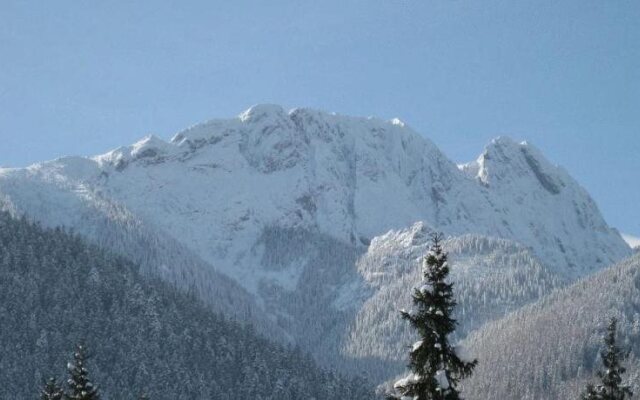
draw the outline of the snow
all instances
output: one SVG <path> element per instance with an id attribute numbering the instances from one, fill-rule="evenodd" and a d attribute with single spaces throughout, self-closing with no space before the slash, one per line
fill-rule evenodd
<path id="1" fill-rule="evenodd" d="M 438 385 L 442 390 L 446 390 L 450 388 L 449 382 L 447 378 L 446 373 L 444 370 L 437 370 L 435 378 Z"/>
<path id="2" fill-rule="evenodd" d="M 498 237 L 510 238 L 520 243 L 532 246 L 536 254 L 549 266 L 559 261 L 563 266 L 558 269 L 566 276 L 574 279 L 600 269 L 630 253 L 622 248 L 620 235 L 606 224 L 589 195 L 563 168 L 553 165 L 531 144 L 524 142 L 518 143 L 508 138 L 502 137 L 493 140 L 477 160 L 462 167 L 461 171 L 481 184 L 491 194 L 491 201 L 496 211 L 494 226 Z M 597 261 L 598 255 L 594 253 L 588 256 L 594 258 L 589 262 L 586 252 L 580 250 L 580 243 L 588 243 L 598 246 L 604 244 L 610 257 Z M 503 227 L 509 230 L 509 234 L 502 233 Z"/>
<path id="3" fill-rule="evenodd" d="M 261 119 L 265 118 L 271 120 L 283 117 L 286 115 L 286 111 L 284 110 L 282 106 L 274 104 L 259 104 L 251 107 L 239 115 L 239 120 L 243 122 L 254 122 Z"/>
<path id="4" fill-rule="evenodd" d="M 173 152 L 176 148 L 159 138 L 153 135 L 149 135 L 132 145 L 130 154 L 134 158 L 138 158 L 143 157 L 147 154 L 151 154 L 166 155 Z"/>
<path id="5" fill-rule="evenodd" d="M 472 232 L 511 239 L 529 246 L 548 264 L 555 265 L 567 275 L 580 276 L 629 254 L 618 234 L 607 226 L 590 197 L 564 170 L 552 165 L 530 144 L 517 142 L 505 137 L 494 139 L 474 164 L 474 177 L 461 170 L 430 142 L 396 119 L 388 121 L 371 118 L 353 118 L 301 108 L 288 111 L 277 105 L 264 104 L 251 107 L 234 119 L 216 120 L 197 125 L 177 134 L 169 143 L 153 136 L 95 158 L 102 170 L 110 171 L 107 161 L 123 171 L 111 174 L 104 187 L 116 201 L 157 224 L 193 249 L 206 260 L 211 261 L 255 292 L 261 278 L 270 279 L 292 288 L 298 282 L 291 271 L 278 276 L 260 277 L 260 271 L 242 271 L 243 256 L 259 237 L 262 227 L 269 224 L 318 230 L 347 243 L 359 237 L 371 238 L 424 220 L 436 230 L 455 235 Z"/>
<path id="6" fill-rule="evenodd" d="M 0 170 L 0 208 L 28 214 L 49 226 L 66 225 L 84 232 L 96 232 L 94 214 L 100 209 L 108 223 L 129 228 L 142 226 L 172 240 L 243 287 L 259 303 L 267 304 L 265 287 L 275 287 L 288 293 L 299 290 L 309 258 L 304 255 L 266 265 L 263 261 L 274 250 L 265 247 L 265 234 L 271 227 L 298 232 L 309 232 L 369 254 L 408 254 L 424 245 L 430 232 L 438 231 L 452 237 L 470 233 L 509 240 L 528 248 L 549 267 L 571 278 L 586 275 L 626 256 L 631 251 L 617 232 L 606 224 L 589 194 L 562 169 L 553 165 L 533 146 L 500 137 L 489 144 L 476 161 L 458 167 L 430 141 L 400 121 L 350 117 L 302 108 L 287 111 L 276 105 L 256 105 L 234 118 L 213 120 L 190 127 L 167 141 L 152 135 L 134 143 L 91 158 L 67 157 L 22 168 Z M 372 294 L 371 287 L 392 283 L 396 266 L 393 262 L 383 270 L 361 273 L 354 264 L 352 270 L 336 272 L 335 282 L 323 286 L 320 296 L 332 299 L 326 313 L 360 307 Z M 179 275 L 181 265 L 168 265 L 163 269 Z M 273 318 L 280 318 L 279 310 L 271 310 Z M 308 254 L 318 251 L 311 242 Z"/>
<path id="7" fill-rule="evenodd" d="M 461 361 L 466 362 L 470 362 L 474 361 L 474 358 L 470 352 L 468 348 L 462 345 L 456 345 L 454 349 L 455 354 L 456 354 Z"/>
<path id="8" fill-rule="evenodd" d="M 622 236 L 625 241 L 629 246 L 633 248 L 640 247 L 640 237 L 635 236 L 627 234 L 622 234 Z"/>
<path id="9" fill-rule="evenodd" d="M 413 383 L 418 381 L 421 377 L 417 374 L 411 373 L 405 377 L 398 380 L 394 383 L 394 388 L 398 389 L 405 388 L 409 385 Z"/>
<path id="10" fill-rule="evenodd" d="M 405 122 L 404 122 L 398 118 L 394 118 L 390 120 L 391 124 L 396 125 L 401 127 L 405 127 L 406 126 Z"/>
<path id="11" fill-rule="evenodd" d="M 428 282 L 423 281 L 418 289 L 418 291 L 424 294 L 431 292 L 433 290 L 433 286 Z"/>
<path id="12" fill-rule="evenodd" d="M 396 119 L 388 122 L 375 119 L 348 117 L 306 109 L 285 110 L 278 105 L 256 105 L 232 119 L 213 120 L 178 133 L 169 143 L 151 135 L 138 142 L 89 159 L 73 157 L 36 165 L 28 169 L 2 170 L 0 189 L 9 198 L 18 187 L 4 184 L 13 180 L 38 179 L 58 181 L 65 186 L 85 187 L 89 192 L 99 190 L 112 201 L 124 205 L 133 213 L 153 223 L 254 291 L 262 278 L 259 271 L 246 269 L 245 259 L 266 224 L 317 230 L 348 243 L 354 238 L 373 238 L 391 230 L 411 226 L 417 221 L 428 221 L 415 229 L 441 231 L 455 235 L 471 232 L 510 239 L 531 247 L 543 260 L 568 274 L 579 276 L 629 254 L 619 235 L 607 226 L 587 193 L 561 169 L 550 164 L 533 146 L 503 138 L 495 139 L 475 162 L 459 168 L 427 140 Z M 281 282 L 289 288 L 296 285 L 295 273 L 288 271 L 264 278 Z M 25 176 L 24 172 L 35 168 L 35 172 Z"/>
<path id="13" fill-rule="evenodd" d="M 270 223 L 319 229 L 341 240 L 350 241 L 352 237 L 374 237 L 390 230 L 412 225 L 416 221 L 426 221 L 436 229 L 453 234 L 472 232 L 507 238 L 533 247 L 541 258 L 572 274 L 582 275 L 581 266 L 589 270 L 625 256 L 621 238 L 607 227 L 589 196 L 563 170 L 552 165 L 531 145 L 502 138 L 495 139 L 477 160 L 459 169 L 431 143 L 397 120 L 387 122 L 373 119 L 347 117 L 305 109 L 286 111 L 278 105 L 256 105 L 234 119 L 216 120 L 197 125 L 175 135 L 170 143 L 151 135 L 136 143 L 92 158 L 94 174 L 121 168 L 120 174 L 111 174 L 104 187 L 115 200 L 148 217 L 170 231 L 177 226 L 176 235 L 209 260 L 212 247 L 226 251 L 242 230 L 221 233 L 229 226 L 253 230 L 246 242 L 251 242 L 261 225 Z M 193 222 L 188 216 L 194 213 L 202 214 L 197 225 L 220 226 L 209 234 L 197 226 L 194 232 L 186 232 Z M 605 259 L 584 249 L 598 249 L 596 243 L 604 245 Z M 310 198 L 310 212 L 300 209 L 299 198 Z M 65 165 L 61 175 L 78 175 L 73 166 Z M 78 157 L 57 162 L 58 166 L 75 163 Z M 37 167 L 46 170 L 54 165 L 46 163 Z M 94 180 L 83 172 L 81 180 Z M 16 174 L 8 169 L 3 176 Z M 603 262 L 593 265 L 599 257 Z"/>

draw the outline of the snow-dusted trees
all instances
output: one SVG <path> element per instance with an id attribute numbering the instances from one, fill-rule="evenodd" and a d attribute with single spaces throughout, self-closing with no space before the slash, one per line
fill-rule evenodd
<path id="1" fill-rule="evenodd" d="M 86 363 L 87 355 L 85 346 L 81 345 L 77 345 L 73 355 L 74 361 L 68 364 L 67 366 L 70 377 L 67 382 L 69 387 L 70 392 L 68 396 L 68 400 L 99 400 L 98 388 L 93 384 L 89 378 Z"/>
<path id="2" fill-rule="evenodd" d="M 67 368 L 69 375 L 67 382 L 70 391 L 67 394 L 58 384 L 54 378 L 49 378 L 41 392 L 41 400 L 99 400 L 100 397 L 97 388 L 90 380 L 86 366 L 87 354 L 85 346 L 81 345 L 77 345 L 73 355 L 73 361 L 67 364 Z"/>
<path id="3" fill-rule="evenodd" d="M 414 343 L 410 351 L 410 374 L 394 384 L 394 393 L 388 395 L 390 399 L 412 398 L 416 400 L 454 400 L 461 399 L 457 387 L 460 380 L 470 375 L 478 361 L 469 361 L 462 358 L 459 353 L 449 342 L 449 336 L 456 329 L 456 321 L 451 317 L 456 303 L 453 293 L 453 284 L 447 282 L 449 271 L 446 252 L 442 249 L 440 234 L 433 234 L 431 247 L 424 260 L 423 273 L 423 281 L 412 291 L 413 303 L 416 308 L 410 311 L 401 311 L 402 317 L 410 322 L 411 326 L 419 333 L 420 340 Z"/>
<path id="4" fill-rule="evenodd" d="M 616 319 L 612 318 L 609 324 L 604 342 L 606 348 L 600 353 L 605 370 L 597 372 L 602 382 L 595 386 L 590 384 L 582 396 L 582 400 L 624 400 L 630 398 L 632 394 L 630 387 L 622 384 L 622 375 L 627 370 L 621 366 L 621 362 L 626 358 L 627 354 L 616 345 L 617 323 Z"/>
<path id="5" fill-rule="evenodd" d="M 89 364 L 90 381 L 99 384 L 101 399 L 137 399 L 141 391 L 157 400 L 228 399 L 237 397 L 239 387 L 248 388 L 245 392 L 250 399 L 334 399 L 337 391 L 354 400 L 372 399 L 372 385 L 325 371 L 308 357 L 297 356 L 290 349 L 270 342 L 242 324 L 226 319 L 196 298 L 178 291 L 157 279 L 146 279 L 139 273 L 140 267 L 112 253 L 87 244 L 79 237 L 58 229 L 46 229 L 0 212 L 0 348 L 0 399 L 31 399 L 42 395 L 43 377 L 62 375 L 67 360 L 65 354 L 71 341 L 91 343 L 91 358 L 97 365 Z"/>
<path id="6" fill-rule="evenodd" d="M 628 369 L 623 378 L 633 392 L 638 393 L 640 385 L 636 376 L 640 376 L 640 365 L 637 361 L 640 354 L 640 272 L 640 253 L 563 289 L 557 290 L 531 306 L 525 307 L 496 322 L 488 323 L 465 339 L 465 344 L 481 362 L 469 379 L 464 381 L 464 392 L 466 397 L 476 399 L 538 399 L 553 400 L 578 399 L 585 388 L 585 381 L 600 383 L 596 373 L 601 364 L 599 352 L 603 346 L 603 333 L 593 329 L 594 319 L 602 324 L 600 316 L 615 315 L 617 319 L 616 332 L 617 343 L 630 352 L 628 361 L 622 363 Z"/>
<path id="7" fill-rule="evenodd" d="M 40 400 L 62 400 L 65 398 L 63 389 L 59 386 L 57 382 L 54 378 L 50 378 L 46 383 L 42 391 L 41 390 L 41 395 Z"/>

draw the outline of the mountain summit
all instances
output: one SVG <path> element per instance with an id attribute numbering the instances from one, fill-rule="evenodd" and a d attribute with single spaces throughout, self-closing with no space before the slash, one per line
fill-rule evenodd
<path id="1" fill-rule="evenodd" d="M 630 249 L 617 231 L 607 225 L 588 193 L 561 168 L 550 163 L 534 146 L 504 138 L 493 139 L 476 161 L 458 167 L 430 141 L 400 121 L 350 117 L 302 108 L 287 111 L 276 105 L 258 105 L 233 118 L 208 121 L 179 132 L 168 142 L 151 135 L 136 143 L 91 158 L 67 157 L 23 168 L 0 170 L 0 207 L 50 225 L 67 225 L 94 241 L 132 258 L 153 274 L 199 294 L 222 311 L 238 316 L 265 315 L 261 327 L 318 352 L 341 347 L 334 342 L 344 340 L 344 326 L 374 290 L 355 266 L 375 238 L 393 230 L 406 229 L 418 221 L 451 237 L 467 234 L 509 241 L 528 251 L 561 280 L 568 281 L 600 269 L 630 254 Z M 319 314 L 315 319 L 308 315 L 312 309 Z M 314 300 L 304 297 L 314 292 Z M 322 329 L 333 332 L 321 336 Z"/>
<path id="2" fill-rule="evenodd" d="M 492 140 L 477 160 L 459 168 L 431 142 L 400 122 L 342 116 L 306 109 L 285 110 L 278 105 L 257 105 L 233 119 L 209 121 L 180 132 L 169 142 L 150 136 L 136 143 L 93 158 L 93 172 L 81 178 L 75 170 L 65 174 L 106 194 L 135 213 L 159 224 L 168 232 L 179 231 L 179 238 L 208 260 L 219 264 L 229 254 L 234 261 L 238 254 L 232 247 L 239 244 L 241 253 L 259 237 L 264 227 L 272 225 L 320 232 L 350 244 L 366 244 L 373 237 L 389 230 L 406 227 L 420 220 L 449 234 L 473 233 L 510 239 L 533 248 L 537 255 L 564 274 L 577 275 L 603 267 L 627 254 L 628 248 L 618 233 L 607 226 L 590 196 L 563 169 L 551 164 L 534 146 L 502 137 Z M 72 160 L 63 159 L 37 166 L 45 175 Z M 236 266 L 227 265 L 230 274 L 237 270 Z"/>

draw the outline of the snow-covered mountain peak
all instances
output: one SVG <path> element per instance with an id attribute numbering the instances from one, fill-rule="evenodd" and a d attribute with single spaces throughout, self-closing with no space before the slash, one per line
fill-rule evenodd
<path id="1" fill-rule="evenodd" d="M 186 141 L 197 141 L 211 139 L 212 134 L 218 134 L 222 131 L 244 131 L 248 134 L 260 136 L 271 133 L 275 130 L 293 130 L 297 134 L 308 140 L 308 136 L 313 136 L 314 132 L 310 132 L 309 128 L 316 133 L 321 130 L 332 131 L 342 136 L 348 136 L 375 133 L 379 135 L 384 132 L 391 134 L 396 134 L 400 132 L 411 135 L 419 135 L 398 118 L 386 121 L 373 117 L 355 117 L 336 114 L 309 108 L 293 108 L 287 111 L 281 105 L 267 104 L 258 104 L 239 114 L 237 118 L 227 119 L 216 119 L 195 125 L 175 135 L 171 142 L 179 145 Z"/>
<path id="2" fill-rule="evenodd" d="M 144 153 L 148 153 L 150 150 L 162 152 L 167 152 L 173 150 L 170 144 L 163 140 L 152 134 L 146 136 L 142 139 L 135 143 L 131 147 L 131 155 L 135 157 L 142 157 Z"/>
<path id="3" fill-rule="evenodd" d="M 433 143 L 398 120 L 384 121 L 380 119 L 345 116 L 299 107 L 288 111 L 277 105 L 256 105 L 234 118 L 213 120 L 193 126 L 177 134 L 168 142 L 153 136 L 94 158 L 41 164 L 42 170 L 57 170 L 55 182 L 62 182 L 61 176 L 73 178 L 73 186 L 95 190 L 176 237 L 203 258 L 235 277 L 240 277 L 247 253 L 269 227 L 303 229 L 329 236 L 348 245 L 368 246 L 371 239 L 392 229 L 399 230 L 421 221 L 446 234 L 455 235 L 470 233 L 508 239 L 532 247 L 543 262 L 556 264 L 560 270 L 570 265 L 590 270 L 626 255 L 628 248 L 619 235 L 607 226 L 588 194 L 561 169 L 551 164 L 533 146 L 503 137 L 493 140 L 477 160 L 458 169 Z M 5 187 L 0 179 L 0 191 L 11 192 L 16 187 Z M 51 180 L 44 171 L 37 179 Z M 4 174 L 15 178 L 21 173 Z"/>
<path id="4" fill-rule="evenodd" d="M 563 169 L 550 163 L 536 147 L 525 141 L 517 142 L 508 137 L 499 137 L 492 140 L 479 157 L 473 162 L 461 166 L 461 170 L 470 176 L 476 179 L 486 186 L 510 186 L 519 181 L 524 181 L 528 184 L 541 187 L 552 194 L 559 194 L 562 188 L 566 186 L 566 181 L 571 179 Z"/>
<path id="5" fill-rule="evenodd" d="M 140 161 L 146 164 L 151 164 L 161 162 L 176 155 L 177 151 L 176 146 L 161 139 L 154 135 L 148 135 L 140 140 L 129 146 L 123 146 L 101 155 L 93 157 L 93 160 L 103 167 L 111 166 L 120 171 L 127 167 L 130 162 L 136 161 Z"/>
<path id="6" fill-rule="evenodd" d="M 586 245 L 585 240 L 590 241 L 595 239 L 602 248 L 600 254 L 613 250 L 618 255 L 613 259 L 619 259 L 629 252 L 623 248 L 619 233 L 607 225 L 594 202 L 586 191 L 562 168 L 549 162 L 536 147 L 526 142 L 518 143 L 508 138 L 501 137 L 493 140 L 476 161 L 462 166 L 460 170 L 480 183 L 488 191 L 490 201 L 501 216 L 504 227 L 512 233 L 520 243 L 538 242 L 537 255 L 550 265 L 562 263 L 568 266 L 564 273 L 575 277 L 592 270 L 606 266 L 611 260 L 605 260 L 598 256 L 589 261 L 579 249 Z M 581 238 L 574 232 L 583 232 L 592 239 Z M 512 222 L 516 220 L 527 221 L 525 226 Z M 498 237 L 507 237 L 503 231 L 499 233 Z M 503 226 L 496 229 L 501 231 Z"/>
<path id="7" fill-rule="evenodd" d="M 405 127 L 406 126 L 405 122 L 398 118 L 392 118 L 390 121 L 391 124 L 396 125 L 401 127 Z"/>
<path id="8" fill-rule="evenodd" d="M 276 121 L 287 117 L 287 113 L 282 106 L 274 104 L 258 104 L 251 107 L 244 112 L 240 113 L 238 117 L 240 121 L 248 123 L 255 123 L 261 121 L 261 120 Z"/>
<path id="9" fill-rule="evenodd" d="M 169 143 L 178 147 L 181 160 L 206 157 L 208 161 L 223 148 L 228 152 L 231 148 L 238 149 L 244 160 L 253 168 L 263 173 L 272 173 L 315 163 L 325 157 L 330 158 L 323 161 L 323 167 L 335 162 L 342 163 L 349 162 L 350 167 L 361 168 L 370 179 L 377 179 L 386 173 L 405 167 L 406 162 L 414 163 L 425 156 L 443 165 L 449 162 L 433 143 L 421 136 L 397 119 L 386 121 L 375 118 L 350 117 L 306 108 L 295 108 L 288 111 L 277 105 L 256 105 L 232 119 L 218 119 L 195 125 L 175 135 Z M 385 158 L 392 165 L 383 165 Z M 229 159 L 230 155 L 224 155 L 222 159 Z"/>
<path id="10" fill-rule="evenodd" d="M 513 298 L 520 304 L 532 300 L 527 283 L 542 278 L 544 288 L 556 287 L 556 283 L 588 274 L 628 255 L 631 251 L 615 229 L 608 227 L 591 198 L 564 170 L 549 163 L 533 146 L 504 138 L 494 139 L 476 161 L 459 168 L 430 141 L 399 121 L 345 116 L 304 108 L 287 111 L 276 105 L 257 105 L 233 118 L 207 121 L 177 133 L 169 142 L 152 136 L 93 158 L 68 157 L 23 168 L 0 171 L 0 209 L 30 216 L 48 226 L 66 225 L 100 243 L 143 262 L 147 270 L 184 288 L 196 287 L 205 300 L 215 303 L 235 292 L 242 294 L 222 308 L 242 311 L 255 300 L 266 316 L 294 338 L 321 356 L 337 349 L 336 342 L 346 332 L 335 321 L 347 321 L 365 300 L 362 332 L 371 333 L 370 325 L 382 324 L 397 310 L 388 300 L 398 301 L 420 272 L 416 267 L 428 246 L 430 231 L 445 233 L 459 274 L 469 271 L 467 288 L 473 293 L 495 299 L 504 312 Z M 512 293 L 503 298 L 502 289 L 518 281 Z M 355 353 L 370 357 L 371 346 L 364 346 Z M 490 302 L 473 309 L 489 315 Z M 317 293 L 312 304 L 305 303 L 309 293 Z M 385 318 L 368 310 L 385 310 Z M 476 290 L 480 278 L 484 289 Z"/>

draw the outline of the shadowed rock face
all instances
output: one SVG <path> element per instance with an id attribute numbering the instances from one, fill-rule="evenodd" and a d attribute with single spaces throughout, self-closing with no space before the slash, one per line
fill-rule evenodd
<path id="1" fill-rule="evenodd" d="M 561 189 L 562 182 L 558 184 L 548 175 L 544 173 L 541 169 L 540 163 L 535 157 L 531 155 L 527 149 L 523 147 L 521 150 L 524 156 L 525 160 L 540 183 L 546 190 L 552 194 L 559 194 Z"/>

